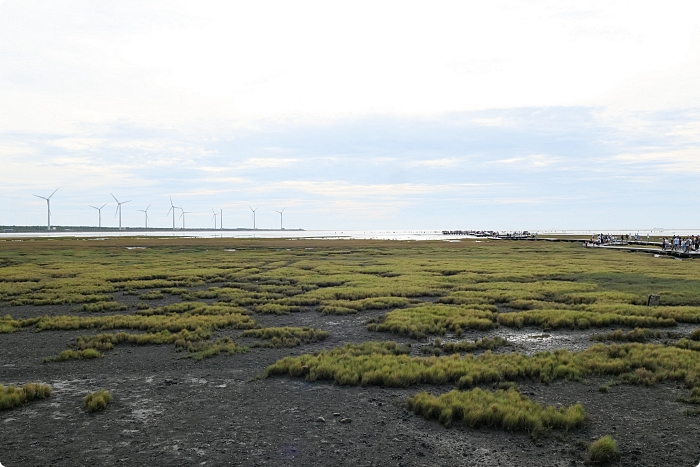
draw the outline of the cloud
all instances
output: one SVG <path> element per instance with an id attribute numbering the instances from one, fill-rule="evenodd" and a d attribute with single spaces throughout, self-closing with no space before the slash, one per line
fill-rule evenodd
<path id="1" fill-rule="evenodd" d="M 464 160 L 460 158 L 452 157 L 450 158 L 430 159 L 409 161 L 407 164 L 408 167 L 415 168 L 423 167 L 430 168 L 444 168 L 453 167 L 458 165 Z"/>
<path id="2" fill-rule="evenodd" d="M 534 155 L 522 156 L 492 161 L 491 164 L 497 164 L 505 166 L 516 166 L 519 168 L 540 168 L 549 167 L 558 164 L 561 160 L 561 158 L 542 154 L 536 154 Z"/>
<path id="3" fill-rule="evenodd" d="M 627 166 L 634 166 L 638 168 L 650 170 L 657 170 L 666 172 L 689 173 L 700 173 L 700 147 L 691 147 L 677 150 L 661 150 L 646 152 L 620 154 L 612 157 L 613 159 Z"/>

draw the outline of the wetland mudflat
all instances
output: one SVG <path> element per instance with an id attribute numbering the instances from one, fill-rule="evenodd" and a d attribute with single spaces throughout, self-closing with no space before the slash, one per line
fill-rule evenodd
<path id="1" fill-rule="evenodd" d="M 482 465 L 557 466 L 584 465 L 591 441 L 610 434 L 621 452 L 620 466 L 695 465 L 700 457 L 697 429 L 700 350 L 700 263 L 565 244 L 515 241 L 409 242 L 342 240 L 141 239 L 119 238 L 97 242 L 69 239 L 0 242 L 0 315 L 0 385 L 36 382 L 52 385 L 51 396 L 0 412 L 3 439 L 0 460 L 4 465 L 406 465 Z M 421 409 L 410 410 L 409 400 L 426 390 L 430 403 L 453 390 L 465 391 L 484 390 L 475 397 L 455 394 L 452 406 L 498 400 L 506 408 L 516 402 L 539 414 L 581 405 L 586 421 L 538 428 L 536 437 L 514 424 L 442 422 Z M 114 399 L 104 410 L 87 413 L 82 398 L 98 390 L 108 390 Z M 468 359 L 490 362 L 487 368 L 457 366 Z M 645 306 L 649 293 L 661 294 L 661 306 Z M 335 353 L 324 362 L 313 360 L 318 352 Z M 422 368 L 419 378 L 406 368 Z M 519 399 L 498 390 L 518 391 Z"/>

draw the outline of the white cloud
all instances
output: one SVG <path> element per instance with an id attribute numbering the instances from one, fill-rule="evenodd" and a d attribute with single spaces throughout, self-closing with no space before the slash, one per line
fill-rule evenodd
<path id="1" fill-rule="evenodd" d="M 510 166 L 514 166 L 530 168 L 541 168 L 551 166 L 556 164 L 560 161 L 559 157 L 552 156 L 541 154 L 536 154 L 534 155 L 529 155 L 497 160 L 496 160 L 489 163 Z"/>
<path id="2" fill-rule="evenodd" d="M 667 172 L 700 173 L 700 147 L 692 147 L 676 150 L 661 150 L 637 153 L 629 153 L 616 155 L 612 159 L 629 166 L 636 166 L 640 168 L 645 168 L 653 170 L 659 170 Z"/>
<path id="3" fill-rule="evenodd" d="M 423 160 L 416 160 L 408 162 L 407 166 L 414 168 L 424 167 L 431 168 L 442 168 L 453 167 L 458 165 L 464 160 L 460 158 L 453 157 L 451 158 L 427 159 Z"/>

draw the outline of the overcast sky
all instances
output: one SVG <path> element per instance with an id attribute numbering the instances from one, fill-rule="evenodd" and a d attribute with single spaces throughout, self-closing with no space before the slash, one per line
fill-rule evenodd
<path id="1" fill-rule="evenodd" d="M 279 227 L 279 217 L 274 211 L 285 207 L 285 226 L 312 229 L 583 229 L 700 228 L 700 3 L 627 1 L 389 2 L 75 1 L 4 0 L 0 8 L 0 225 L 34 225 L 46 223 L 46 204 L 31 194 L 46 196 L 60 187 L 52 200 L 53 224 L 94 225 L 98 214 L 88 206 L 111 202 L 103 213 L 103 225 L 117 225 L 110 191 L 124 201 L 124 225 L 142 226 L 144 209 L 150 204 L 150 225 L 168 227 L 169 195 L 188 212 L 188 227 L 213 226 L 211 210 L 224 209 L 224 227 L 252 226 L 248 205 L 258 209 L 258 227 Z"/>

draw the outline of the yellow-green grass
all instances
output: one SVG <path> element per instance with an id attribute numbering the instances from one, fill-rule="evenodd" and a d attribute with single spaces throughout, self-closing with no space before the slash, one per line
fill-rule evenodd
<path id="1" fill-rule="evenodd" d="M 176 343 L 178 349 L 186 350 L 188 353 L 187 357 L 198 360 L 215 356 L 222 353 L 229 354 L 244 353 L 248 351 L 248 348 L 244 346 L 240 346 L 229 338 L 222 338 L 215 341 L 186 341 L 181 346 Z"/>
<path id="2" fill-rule="evenodd" d="M 684 349 L 689 349 L 691 350 L 700 351 L 700 342 L 695 341 L 684 338 L 678 340 L 675 344 L 676 347 Z"/>
<path id="3" fill-rule="evenodd" d="M 611 436 L 607 435 L 594 441 L 589 448 L 589 462 L 593 464 L 600 464 L 613 462 L 619 460 L 620 454 L 617 448 L 617 444 Z"/>
<path id="4" fill-rule="evenodd" d="M 140 295 L 139 298 L 142 300 L 157 300 L 162 299 L 165 297 L 164 296 L 160 291 L 156 290 L 151 290 L 147 292 Z"/>
<path id="5" fill-rule="evenodd" d="M 75 310 L 77 311 L 84 312 L 108 312 L 123 311 L 129 308 L 125 305 L 121 304 L 117 302 L 109 301 L 104 301 L 95 303 L 84 304 Z"/>
<path id="6" fill-rule="evenodd" d="M 691 340 L 700 341 L 700 329 L 696 329 L 698 330 L 694 330 L 690 335 L 690 338 Z"/>
<path id="7" fill-rule="evenodd" d="M 443 343 L 441 339 L 437 338 L 431 345 L 422 346 L 421 350 L 425 353 L 432 353 L 439 355 L 441 351 L 446 353 L 467 352 L 472 352 L 476 350 L 493 350 L 499 347 L 510 345 L 510 343 L 505 339 L 497 336 L 493 338 L 486 337 L 474 341 L 448 342 Z"/>
<path id="8" fill-rule="evenodd" d="M 678 337 L 677 333 L 655 331 L 645 328 L 636 328 L 626 332 L 621 329 L 618 329 L 610 333 L 596 334 L 589 336 L 590 340 L 597 341 L 620 341 L 641 342 L 645 342 L 653 338 L 661 338 L 663 337 L 674 338 Z"/>
<path id="9" fill-rule="evenodd" d="M 4 315 L 0 320 L 0 333 L 11 333 L 19 330 L 25 327 L 33 326 L 40 321 L 40 318 L 20 319 L 14 319 L 9 315 Z"/>
<path id="10" fill-rule="evenodd" d="M 525 378 L 539 379 L 543 384 L 558 379 L 579 380 L 586 376 L 619 376 L 624 383 L 652 385 L 659 381 L 670 380 L 682 382 L 689 388 L 700 386 L 700 352 L 661 345 L 635 343 L 616 345 L 597 344 L 583 351 L 571 352 L 563 349 L 552 352 L 543 352 L 528 356 L 518 353 L 494 354 L 489 351 L 477 356 L 471 354 L 434 357 L 411 357 L 402 352 L 396 352 L 396 343 L 374 343 L 352 344 L 314 354 L 283 358 L 267 368 L 266 376 L 286 374 L 295 377 L 305 376 L 307 380 L 330 380 L 342 385 L 376 385 L 390 387 L 404 387 L 421 384 L 455 384 L 461 388 L 467 388 L 478 384 L 505 381 L 515 381 Z"/>
<path id="11" fill-rule="evenodd" d="M 429 419 L 436 419 L 446 427 L 456 424 L 465 425 L 471 428 L 484 426 L 509 431 L 524 431 L 535 437 L 546 431 L 553 430 L 567 431 L 582 426 L 587 418 L 583 408 L 580 404 L 567 407 L 556 408 L 552 406 L 543 406 L 522 395 L 515 389 L 491 391 L 476 388 L 469 391 L 460 391 L 456 390 L 437 396 L 424 392 L 419 393 L 407 400 L 408 409 Z"/>
<path id="12" fill-rule="evenodd" d="M 267 347 L 271 348 L 292 347 L 319 341 L 324 340 L 330 335 L 327 331 L 315 329 L 308 327 L 271 327 L 269 328 L 263 328 L 247 330 L 241 333 L 240 337 L 251 337 L 265 340 L 265 342 L 254 343 L 254 347 Z"/>
<path id="13" fill-rule="evenodd" d="M 94 412 L 103 410 L 112 402 L 113 398 L 109 392 L 105 390 L 99 390 L 93 393 L 88 393 L 83 400 L 84 406 L 88 412 Z"/>
<path id="14" fill-rule="evenodd" d="M 486 330 L 498 326 L 494 321 L 494 313 L 489 306 L 472 305 L 468 306 L 438 305 L 424 305 L 414 307 L 395 310 L 388 313 L 368 324 L 367 328 L 372 331 L 385 331 L 417 338 L 424 337 L 428 334 L 443 334 L 448 330 L 460 335 L 464 329 L 473 329 Z"/>
<path id="15" fill-rule="evenodd" d="M 604 327 L 617 325 L 653 327 L 668 327 L 677 325 L 674 319 L 647 316 L 629 315 L 614 313 L 605 313 L 571 310 L 531 310 L 527 311 L 503 313 L 498 314 L 497 319 L 498 323 L 506 326 L 520 328 L 527 326 L 538 326 L 544 329 L 569 328 L 587 329 L 591 327 Z"/>
<path id="16" fill-rule="evenodd" d="M 74 342 L 70 344 L 70 348 L 63 351 L 57 356 L 44 358 L 44 362 L 63 361 L 77 359 L 102 358 L 103 352 L 113 349 L 117 344 L 128 343 L 136 345 L 158 345 L 173 344 L 178 351 L 185 350 L 189 353 L 189 357 L 199 360 L 199 359 L 216 355 L 223 352 L 229 354 L 246 352 L 247 348 L 239 346 L 228 338 L 223 338 L 216 341 L 208 341 L 212 334 L 210 330 L 198 328 L 193 332 L 183 330 L 174 334 L 166 330 L 155 333 L 131 334 L 123 332 L 112 334 L 102 334 L 78 337 Z"/>
<path id="17" fill-rule="evenodd" d="M 0 384 L 0 410 L 11 409 L 25 404 L 30 401 L 38 399 L 42 399 L 50 396 L 52 390 L 50 386 L 39 383 L 27 383 L 20 387 L 17 387 L 12 385 L 5 387 Z"/>
<path id="18" fill-rule="evenodd" d="M 18 242 L 0 241 L 0 302 L 12 305 L 70 304 L 87 305 L 83 311 L 123 311 L 113 298 L 115 292 L 137 293 L 155 297 L 163 293 L 181 296 L 183 300 L 218 299 L 218 307 L 248 307 L 251 311 L 285 313 L 315 306 L 321 313 L 351 313 L 372 309 L 388 309 L 387 317 L 371 325 L 374 329 L 415 336 L 438 335 L 473 327 L 512 326 L 569 327 L 626 326 L 649 327 L 672 326 L 677 323 L 700 323 L 700 261 L 661 261 L 648 255 L 586 249 L 573 244 L 530 242 L 412 242 L 261 239 L 200 239 L 116 238 L 97 242 L 79 239 L 40 239 Z M 32 326 L 23 320 L 0 320 L 0 333 Z M 644 305 L 648 293 L 660 293 L 662 306 L 648 307 Z M 228 314 L 227 310 L 203 307 L 189 314 Z M 144 314 L 188 313 L 164 308 L 155 312 L 149 309 L 138 310 Z M 418 306 L 415 300 L 436 297 L 439 304 Z M 126 249 L 140 245 L 146 249 Z"/>

